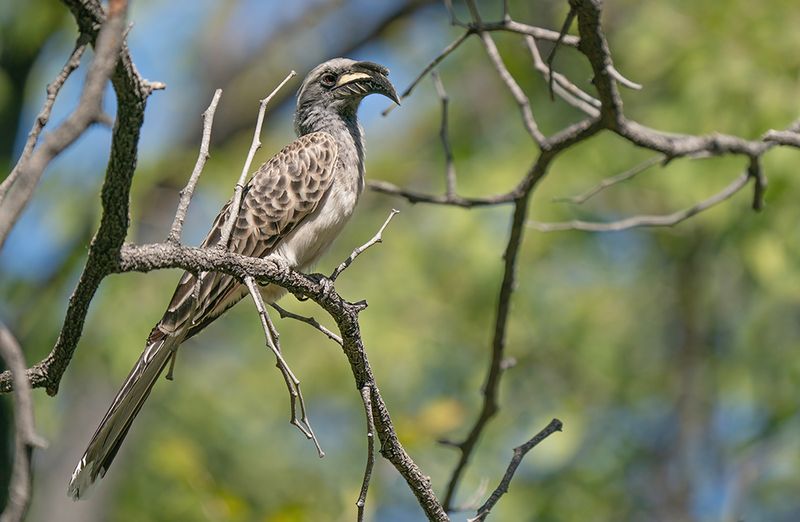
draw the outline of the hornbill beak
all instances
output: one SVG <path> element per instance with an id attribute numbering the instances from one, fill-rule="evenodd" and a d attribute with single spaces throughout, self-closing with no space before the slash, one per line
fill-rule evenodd
<path id="1" fill-rule="evenodd" d="M 366 95 L 374 93 L 383 95 L 400 105 L 400 101 L 398 96 L 394 87 L 388 78 L 389 70 L 381 65 L 371 62 L 358 62 L 353 67 L 351 71 L 341 75 L 338 80 L 335 88 L 344 88 L 355 94 L 359 94 Z"/>

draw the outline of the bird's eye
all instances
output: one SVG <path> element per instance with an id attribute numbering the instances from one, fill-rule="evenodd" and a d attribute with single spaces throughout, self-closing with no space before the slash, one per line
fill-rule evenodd
<path id="1" fill-rule="evenodd" d="M 328 73 L 322 76 L 320 81 L 323 86 L 328 87 L 332 87 L 335 85 L 336 81 L 336 77 L 333 73 Z"/>

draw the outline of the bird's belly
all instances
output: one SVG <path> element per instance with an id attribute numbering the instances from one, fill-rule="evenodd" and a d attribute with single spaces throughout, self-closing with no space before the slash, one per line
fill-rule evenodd
<path id="1" fill-rule="evenodd" d="M 291 267 L 303 270 L 313 265 L 328 248 L 347 222 L 352 214 L 358 199 L 358 191 L 343 190 L 334 183 L 330 192 L 315 211 L 304 220 L 284 239 L 280 243 L 272 255 L 278 256 Z"/>

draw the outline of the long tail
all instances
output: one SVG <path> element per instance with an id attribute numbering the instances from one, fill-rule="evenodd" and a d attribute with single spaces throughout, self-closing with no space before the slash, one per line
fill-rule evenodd
<path id="1" fill-rule="evenodd" d="M 183 339 L 172 335 L 168 335 L 156 328 L 149 337 L 147 346 L 122 386 L 101 422 L 72 475 L 68 490 L 69 496 L 77 500 L 85 497 L 89 489 L 96 480 L 103 477 L 118 451 L 135 418 L 170 358 L 170 354 L 174 351 Z"/>

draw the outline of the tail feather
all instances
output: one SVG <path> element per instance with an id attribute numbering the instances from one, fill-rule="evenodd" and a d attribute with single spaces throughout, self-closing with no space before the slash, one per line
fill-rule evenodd
<path id="1" fill-rule="evenodd" d="M 158 378 L 164 370 L 172 352 L 183 339 L 165 334 L 158 329 L 154 329 L 147 346 L 116 396 L 92 438 L 85 452 L 72 475 L 68 490 L 69 496 L 75 500 L 85 498 L 89 489 L 96 480 L 104 476 L 129 430 L 132 423 L 148 396 Z"/>

